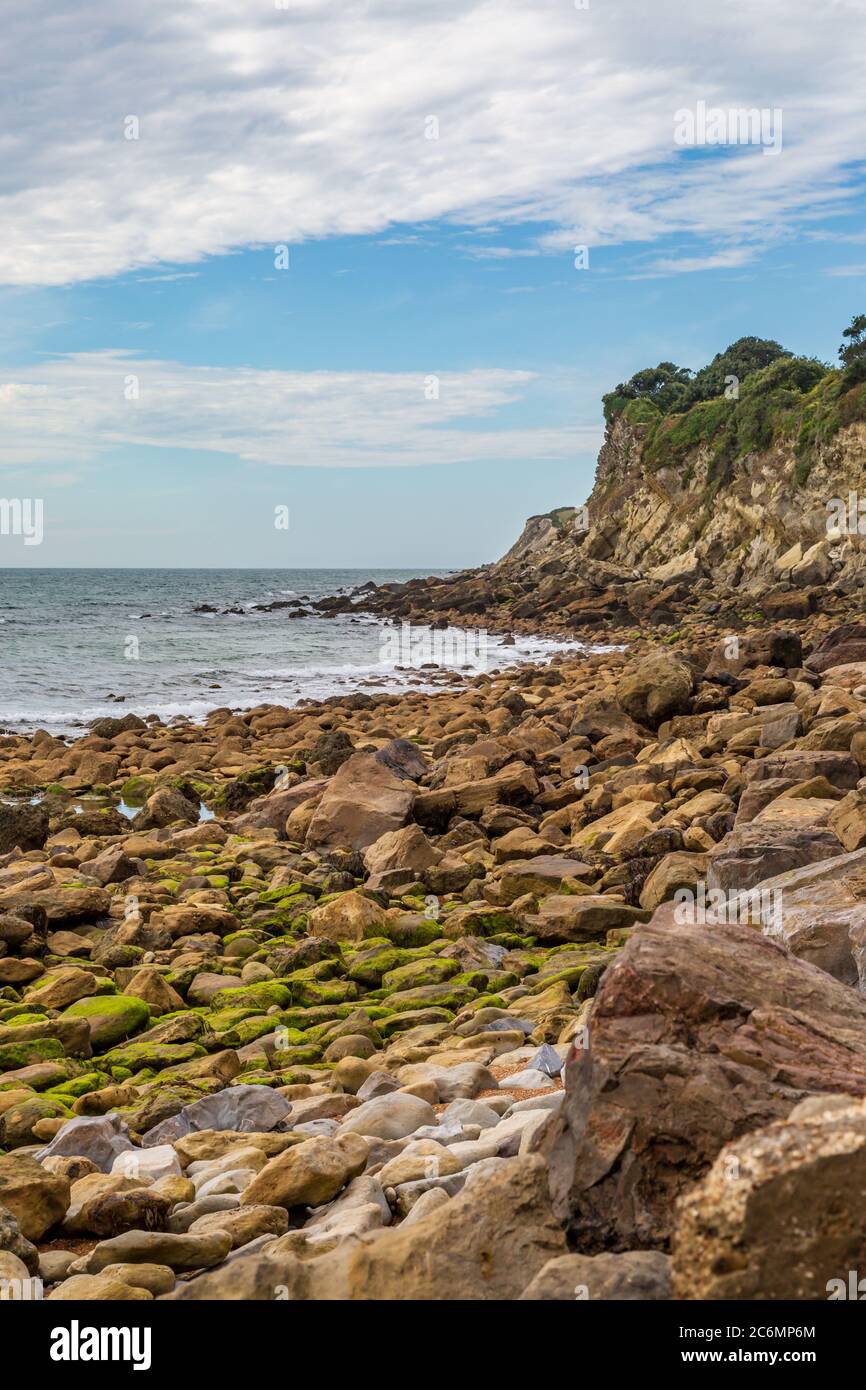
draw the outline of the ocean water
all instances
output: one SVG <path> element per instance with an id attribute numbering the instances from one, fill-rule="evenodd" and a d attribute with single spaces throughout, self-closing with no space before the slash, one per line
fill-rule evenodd
<path id="1" fill-rule="evenodd" d="M 217 707 L 248 709 L 262 703 L 294 705 L 301 699 L 364 691 L 441 688 L 441 670 L 501 670 L 527 659 L 543 659 L 568 644 L 519 637 L 511 647 L 492 635 L 396 628 L 360 611 L 331 619 L 306 610 L 306 601 L 348 591 L 365 582 L 401 581 L 430 571 L 376 570 L 0 569 L 0 729 L 80 733 L 88 722 L 102 715 L 155 714 L 165 721 L 180 714 L 196 720 Z M 305 616 L 291 619 L 288 608 L 260 612 L 255 606 L 294 599 L 304 600 Z M 441 669 L 433 673 L 426 664 L 432 660 Z M 203 604 L 219 611 L 195 612 Z"/>

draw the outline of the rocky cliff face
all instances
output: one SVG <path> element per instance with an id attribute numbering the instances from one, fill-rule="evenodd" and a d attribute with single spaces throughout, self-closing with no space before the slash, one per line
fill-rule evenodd
<path id="1" fill-rule="evenodd" d="M 619 416 L 609 428 L 599 459 L 595 484 L 588 503 L 589 529 L 575 536 L 576 564 L 588 556 L 663 582 L 704 578 L 762 595 L 778 586 L 808 587 L 829 583 L 860 584 L 866 558 L 857 529 L 856 501 L 853 536 L 847 514 L 842 525 L 833 499 L 842 499 L 847 513 L 850 493 L 866 498 L 866 426 L 860 420 L 838 431 L 826 444 L 817 443 L 808 476 L 803 479 L 800 461 L 790 444 L 744 455 L 722 479 L 713 477 L 714 455 L 711 443 L 701 443 L 685 455 L 658 464 L 645 458 L 644 441 L 648 428 Z"/>

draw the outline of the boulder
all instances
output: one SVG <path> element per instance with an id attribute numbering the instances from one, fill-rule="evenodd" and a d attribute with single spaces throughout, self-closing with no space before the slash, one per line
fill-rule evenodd
<path id="1" fill-rule="evenodd" d="M 35 1003 L 50 1009 L 62 1009 L 84 997 L 95 994 L 97 986 L 96 976 L 85 969 L 74 966 L 53 970 L 41 978 L 38 983 L 29 989 L 26 996 L 28 1003 Z"/>
<path id="2" fill-rule="evenodd" d="M 824 638 L 819 641 L 805 662 L 806 668 L 817 673 L 821 673 L 832 667 L 857 662 L 866 661 L 866 624 L 854 622 L 846 622 L 832 629 Z"/>
<path id="3" fill-rule="evenodd" d="M 810 1094 L 839 1091 L 866 1094 L 866 1000 L 747 926 L 658 926 L 652 923 L 635 931 L 601 982 L 588 1023 L 589 1046 L 572 1046 L 566 1060 L 566 1100 L 541 1143 L 549 1155 L 556 1210 L 569 1228 L 571 1245 L 582 1251 L 664 1248 L 670 1236 L 673 1200 L 705 1173 L 724 1143 L 786 1116 L 792 1107 Z"/>
<path id="4" fill-rule="evenodd" d="M 861 792 L 854 791 L 832 806 L 828 821 L 829 827 L 837 836 L 842 846 L 846 851 L 851 852 L 866 846 L 866 799 Z"/>
<path id="5" fill-rule="evenodd" d="M 678 1204 L 673 1243 L 673 1291 L 676 1298 L 696 1300 L 814 1300 L 863 1299 L 866 1285 L 860 1278 L 866 1266 L 866 1106 L 862 1101 L 843 1095 L 811 1098 L 795 1108 L 785 1120 L 749 1134 L 723 1148 L 707 1174 Z"/>
<path id="6" fill-rule="evenodd" d="M 659 1251 L 636 1251 L 589 1256 L 577 1254 L 565 1255 L 550 1261 L 542 1268 L 520 1296 L 521 1301 L 577 1301 L 590 1300 L 645 1301 L 671 1299 L 671 1259 Z"/>
<path id="7" fill-rule="evenodd" d="M 861 775 L 858 763 L 851 753 L 838 750 L 807 750 L 796 748 L 772 753 L 747 765 L 745 776 L 749 787 L 769 779 L 788 779 L 788 785 L 809 781 L 814 778 L 822 777 L 834 787 L 846 791 L 854 789 Z"/>
<path id="8" fill-rule="evenodd" d="M 144 809 L 136 819 L 136 831 L 165 827 L 179 821 L 192 825 L 198 822 L 200 813 L 199 805 L 185 797 L 181 792 L 171 787 L 161 787 L 147 799 Z"/>
<path id="9" fill-rule="evenodd" d="M 151 1015 L 156 1016 L 185 1009 L 184 1001 L 166 980 L 162 972 L 155 967 L 144 967 L 137 971 L 124 987 L 125 996 L 139 999 L 146 1005 Z"/>
<path id="10" fill-rule="evenodd" d="M 0 1206 L 14 1217 L 21 1235 L 28 1241 L 38 1241 L 53 1226 L 65 1216 L 70 1200 L 70 1183 L 64 1176 L 50 1172 L 32 1157 L 25 1155 L 0 1155 Z"/>
<path id="11" fill-rule="evenodd" d="M 439 862 L 442 855 L 431 843 L 418 825 L 412 824 L 401 829 L 387 832 L 365 850 L 363 856 L 365 868 L 370 876 L 368 887 L 374 890 L 387 874 L 389 883 L 397 882 L 396 874 L 405 875 L 403 882 L 409 882 L 420 876 L 424 869 Z"/>
<path id="12" fill-rule="evenodd" d="M 226 1231 L 231 1237 L 233 1250 L 265 1235 L 281 1236 L 288 1230 L 288 1214 L 286 1208 L 269 1205 L 247 1205 L 235 1210 L 217 1210 L 197 1216 L 188 1229 L 193 1235 L 204 1234 L 216 1230 Z"/>
<path id="13" fill-rule="evenodd" d="M 371 845 L 385 833 L 402 827 L 408 819 L 415 799 L 415 787 L 398 776 L 373 754 L 357 753 L 344 762 L 332 778 L 313 815 L 306 837 L 307 847 L 314 848 L 340 847 L 361 850 Z"/>
<path id="14" fill-rule="evenodd" d="M 29 801 L 9 803 L 0 802 L 0 854 L 4 854 L 16 848 L 25 851 L 40 849 L 44 846 L 49 831 L 49 817 L 47 809 L 42 804 L 33 804 Z"/>
<path id="15" fill-rule="evenodd" d="M 695 680 L 691 670 L 681 659 L 670 652 L 658 652 L 644 658 L 621 679 L 616 689 L 616 698 L 621 709 L 639 724 L 654 728 L 673 715 L 688 712 Z"/>
<path id="16" fill-rule="evenodd" d="M 802 664 L 802 647 L 800 638 L 796 631 L 772 628 L 737 637 L 735 646 L 729 637 L 721 637 L 714 648 L 707 666 L 707 675 L 738 675 L 743 669 L 760 666 L 781 667 L 787 669 L 799 668 Z"/>
<path id="17" fill-rule="evenodd" d="M 613 898 L 600 894 L 585 895 L 555 894 L 544 898 L 537 914 L 526 917 L 526 926 L 544 945 L 597 940 L 603 940 L 609 930 L 633 926 L 635 922 L 645 919 L 646 913 Z"/>
<path id="18" fill-rule="evenodd" d="M 847 985 L 859 985 L 861 992 L 866 993 L 866 849 L 834 857 L 781 874 L 762 883 L 761 891 L 772 911 L 763 926 L 765 934 L 782 942 L 796 956 L 817 966 Z"/>
<path id="19" fill-rule="evenodd" d="M 418 1097 L 404 1092 L 396 1092 L 364 1102 L 356 1108 L 341 1122 L 339 1135 L 351 1133 L 379 1139 L 400 1139 L 412 1134 L 419 1127 L 436 1124 L 435 1112 L 430 1104 Z"/>
<path id="20" fill-rule="evenodd" d="M 133 1150 L 134 1146 L 129 1138 L 127 1123 L 117 1112 L 97 1117 L 82 1116 L 69 1120 L 47 1146 L 36 1155 L 41 1164 L 54 1157 L 85 1158 L 103 1172 L 109 1173 L 118 1154 Z"/>
<path id="21" fill-rule="evenodd" d="M 7 1207 L 0 1205 L 0 1254 L 6 1253 L 21 1261 L 29 1274 L 36 1275 L 39 1270 L 40 1260 L 39 1254 L 34 1244 L 22 1234 L 17 1219 Z"/>
<path id="22" fill-rule="evenodd" d="M 498 901 L 507 904 L 528 893 L 538 896 L 560 892 L 564 884 L 572 891 L 588 891 L 580 880 L 591 873 L 590 865 L 578 859 L 549 855 L 544 855 L 525 860 L 512 861 L 504 865 L 497 875 Z"/>
<path id="23" fill-rule="evenodd" d="M 73 1272 L 95 1275 L 99 1274 L 108 1266 L 119 1263 L 141 1263 L 163 1265 L 177 1271 L 207 1268 L 221 1262 L 230 1251 L 232 1244 L 231 1235 L 221 1229 L 199 1234 L 176 1234 L 168 1232 L 131 1230 L 107 1240 L 101 1241 L 88 1255 L 77 1261 Z"/>
<path id="24" fill-rule="evenodd" d="M 316 741 L 311 751 L 309 761 L 317 765 L 326 777 L 333 775 L 353 754 L 355 750 L 351 740 L 344 731 L 325 731 Z"/>
<path id="25" fill-rule="evenodd" d="M 710 852 L 707 873 L 708 888 L 726 891 L 745 892 L 780 874 L 835 857 L 840 847 L 838 837 L 827 828 L 783 822 L 767 822 L 757 819 L 734 827 Z"/>
<path id="26" fill-rule="evenodd" d="M 241 1133 L 268 1131 L 289 1117 L 292 1105 L 281 1095 L 265 1086 L 242 1084 L 225 1089 L 184 1106 L 179 1112 L 144 1133 L 142 1144 L 147 1147 L 171 1143 L 196 1131 L 211 1130 L 229 1130 Z"/>
<path id="27" fill-rule="evenodd" d="M 171 1200 L 155 1192 L 140 1189 L 125 1191 L 107 1191 L 96 1195 L 71 1208 L 64 1223 L 64 1234 L 111 1237 L 130 1230 L 161 1230 L 166 1227 L 171 1210 Z"/>
<path id="28" fill-rule="evenodd" d="M 97 996 L 81 1000 L 68 1007 L 63 1018 L 81 1018 L 86 1020 L 90 1035 L 91 1045 L 98 1050 L 104 1050 L 147 1025 L 151 1016 L 147 1004 L 139 998 L 119 994 Z"/>
<path id="29" fill-rule="evenodd" d="M 134 1286 L 110 1275 L 93 1276 L 85 1274 L 73 1274 L 62 1282 L 47 1295 L 48 1301 L 72 1301 L 77 1303 L 88 1301 L 110 1302 L 121 1301 L 152 1301 L 153 1295 L 148 1289 Z"/>
<path id="30" fill-rule="evenodd" d="M 368 1144 L 356 1133 L 346 1133 L 332 1138 L 325 1136 L 313 1137 L 271 1159 L 258 1173 L 243 1193 L 243 1205 L 278 1207 L 288 1210 L 300 1206 L 317 1206 L 332 1200 L 353 1177 L 362 1172 L 367 1162 Z"/>
<path id="31" fill-rule="evenodd" d="M 417 781 L 426 773 L 428 769 L 420 749 L 410 739 L 396 738 L 390 740 L 375 752 L 376 759 L 401 779 Z"/>
<path id="32" fill-rule="evenodd" d="M 664 901 L 672 898 L 677 890 L 684 887 L 694 889 L 698 883 L 706 877 L 708 862 L 708 855 L 698 852 L 675 851 L 665 855 L 646 879 L 640 894 L 640 904 L 642 908 L 652 911 Z"/>
<path id="33" fill-rule="evenodd" d="M 233 830 L 238 831 L 260 828 L 270 828 L 278 831 L 281 837 L 288 817 L 304 802 L 321 796 L 328 784 L 328 776 L 316 779 L 308 779 L 287 788 L 279 787 L 268 794 L 253 800 L 246 811 L 233 822 Z"/>
<path id="34" fill-rule="evenodd" d="M 308 929 L 313 936 L 325 937 L 333 941 L 361 941 L 365 937 L 380 937 L 384 935 L 387 919 L 385 911 L 371 898 L 359 890 L 350 890 L 311 912 L 308 919 Z"/>

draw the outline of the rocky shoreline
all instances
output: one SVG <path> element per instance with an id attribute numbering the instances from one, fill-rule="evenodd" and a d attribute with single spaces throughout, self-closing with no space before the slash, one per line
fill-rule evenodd
<path id="1" fill-rule="evenodd" d="M 73 744 L 44 734 L 0 738 L 0 993 L 0 1276 L 13 1288 L 38 1279 L 47 1299 L 329 1299 L 820 1298 L 864 1253 L 857 1203 L 866 1124 L 866 624 L 817 615 L 782 627 L 728 626 L 697 606 L 678 615 L 678 631 L 619 631 L 628 648 L 557 656 L 547 665 L 469 677 L 460 691 L 347 696 L 295 709 L 218 710 L 201 725 L 105 719 Z M 143 806 L 131 823 L 115 807 L 120 795 Z"/>

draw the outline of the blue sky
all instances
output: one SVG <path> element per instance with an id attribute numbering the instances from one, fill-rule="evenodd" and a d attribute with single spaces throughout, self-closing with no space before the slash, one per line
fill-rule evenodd
<path id="1" fill-rule="evenodd" d="M 80 0 L 36 22 L 31 5 L 12 0 L 6 79 L 8 145 L 0 204 L 0 460 L 2 496 L 44 498 L 46 539 L 37 548 L 0 535 L 0 565 L 464 566 L 494 559 L 512 543 L 527 515 L 586 499 L 601 438 L 601 393 L 637 369 L 667 358 L 696 369 L 742 333 L 774 337 L 793 350 L 834 360 L 844 325 L 866 306 L 862 168 L 866 115 L 857 67 L 866 21 L 861 5 L 772 0 L 759 8 L 734 0 L 721 15 L 686 15 L 678 5 L 592 0 L 588 13 L 556 0 L 527 3 L 358 3 L 340 11 L 316 0 L 295 0 L 287 10 L 254 0 L 152 0 L 117 8 L 101 0 Z M 781 110 L 784 147 L 676 148 L 673 113 L 698 101 Z M 574 268 L 575 245 L 589 246 L 589 268 Z M 289 507 L 289 530 L 274 528 L 276 506 Z M 139 138 L 123 135 L 132 113 Z M 289 268 L 274 267 L 285 245 Z"/>

